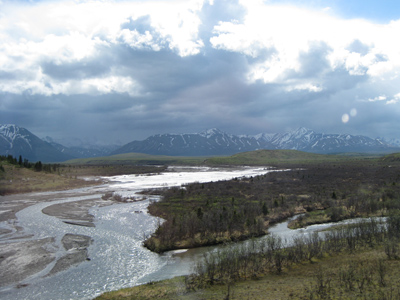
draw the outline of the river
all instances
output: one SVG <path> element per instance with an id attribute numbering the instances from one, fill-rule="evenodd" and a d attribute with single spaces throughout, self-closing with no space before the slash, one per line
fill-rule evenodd
<path id="1" fill-rule="evenodd" d="M 172 168 L 164 173 L 145 175 L 125 175 L 102 178 L 108 180 L 108 184 L 71 191 L 45 193 L 47 197 L 52 197 L 52 201 L 41 202 L 27 207 L 16 214 L 18 227 L 24 229 L 17 235 L 25 240 L 36 240 L 49 237 L 55 237 L 55 243 L 49 246 L 55 249 L 57 258 L 66 253 L 61 244 L 62 237 L 67 233 L 89 236 L 93 238 L 93 244 L 88 248 L 90 260 L 51 276 L 47 276 L 56 263 L 57 259 L 42 271 L 20 282 L 24 287 L 18 288 L 13 285 L 2 287 L 0 291 L 0 299 L 90 299 L 104 292 L 189 273 L 193 259 L 199 256 L 201 251 L 171 252 L 161 255 L 151 252 L 142 246 L 144 238 L 154 231 L 159 220 L 146 212 L 150 201 L 158 201 L 158 196 L 147 196 L 144 201 L 100 207 L 94 207 L 89 211 L 95 218 L 95 227 L 86 227 L 67 224 L 58 218 L 43 214 L 42 209 L 54 204 L 98 199 L 108 191 L 113 191 L 125 197 L 143 198 L 143 195 L 138 194 L 141 190 L 178 186 L 193 182 L 205 182 L 230 179 L 235 177 L 254 176 L 270 172 L 265 168 L 250 168 L 222 169 L 202 167 Z"/>
<path id="2" fill-rule="evenodd" d="M 141 190 L 184 185 L 193 182 L 205 182 L 230 179 L 237 177 L 260 175 L 272 171 L 264 168 L 217 169 L 211 168 L 184 168 L 158 174 L 148 175 L 125 175 L 105 178 L 109 181 L 106 185 L 84 189 L 88 195 L 71 196 L 71 191 L 67 195 L 62 192 L 54 192 L 54 200 L 29 206 L 16 214 L 18 225 L 23 228 L 23 234 L 27 236 L 32 235 L 29 239 L 37 239 L 49 237 L 55 237 L 54 248 L 61 249 L 61 238 L 67 233 L 86 235 L 93 238 L 93 243 L 88 249 L 90 259 L 52 276 L 46 276 L 54 265 L 55 261 L 40 272 L 23 281 L 24 287 L 7 286 L 0 289 L 0 299 L 91 299 L 105 292 L 191 273 L 193 262 L 201 258 L 203 253 L 214 249 L 218 246 L 186 250 L 172 251 L 160 255 L 152 252 L 142 246 L 143 240 L 156 229 L 158 219 L 148 214 L 147 207 L 150 201 L 158 201 L 157 196 L 147 196 L 146 200 L 138 202 L 99 207 L 93 207 L 89 212 L 95 216 L 95 227 L 84 227 L 64 223 L 58 218 L 43 214 L 42 210 L 47 206 L 70 201 L 81 201 L 101 197 L 106 191 L 115 191 L 126 197 L 144 197 L 138 194 Z M 305 230 L 289 230 L 286 222 L 273 226 L 270 231 L 285 238 L 289 238 L 295 234 L 304 234 L 326 225 L 312 226 Z M 61 256 L 62 251 L 57 251 L 56 256 Z"/>

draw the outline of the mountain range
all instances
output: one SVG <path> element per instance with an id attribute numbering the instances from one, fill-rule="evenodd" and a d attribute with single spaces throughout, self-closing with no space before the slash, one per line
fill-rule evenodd
<path id="1" fill-rule="evenodd" d="M 60 143 L 56 142 L 52 137 L 47 136 L 42 140 L 48 143 L 61 152 L 74 158 L 83 158 L 96 157 L 107 156 L 113 151 L 121 147 L 120 145 L 100 145 L 87 143 L 83 145 L 82 141 L 79 146 L 65 146 Z"/>
<path id="2" fill-rule="evenodd" d="M 142 141 L 133 141 L 112 152 L 112 154 L 118 154 L 136 152 L 157 155 L 205 156 L 212 155 L 229 155 L 237 153 L 262 149 L 268 149 L 272 150 L 281 149 L 289 149 L 322 154 L 349 152 L 396 152 L 400 149 L 394 145 L 388 143 L 382 139 L 373 139 L 365 136 L 345 134 L 331 134 L 317 133 L 310 129 L 302 127 L 295 130 L 284 133 L 270 134 L 261 134 L 253 136 L 239 136 L 226 133 L 217 129 L 211 129 L 200 133 L 192 134 L 163 134 L 154 135 Z"/>
<path id="3" fill-rule="evenodd" d="M 113 145 L 108 146 L 88 145 L 84 147 L 66 147 L 49 137 L 41 139 L 26 129 L 15 125 L 0 125 L 0 155 L 6 155 L 10 154 L 16 157 L 21 156 L 31 161 L 58 162 L 74 158 L 95 157 L 134 152 L 156 155 L 185 156 L 204 156 L 229 155 L 237 153 L 262 149 L 290 149 L 316 153 L 370 152 L 383 153 L 396 152 L 400 151 L 398 140 L 387 141 L 381 138 L 373 139 L 365 136 L 345 134 L 330 134 L 318 133 L 303 127 L 296 130 L 283 133 L 250 135 L 232 135 L 217 129 L 210 129 L 200 133 L 184 134 L 159 134 L 151 136 L 142 141 L 133 141 L 121 147 Z"/>

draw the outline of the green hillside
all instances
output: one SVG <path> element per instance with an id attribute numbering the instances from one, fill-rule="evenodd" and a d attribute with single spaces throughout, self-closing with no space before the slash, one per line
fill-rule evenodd
<path id="1" fill-rule="evenodd" d="M 89 158 L 75 159 L 64 162 L 67 164 L 88 165 L 98 165 L 123 164 L 146 165 L 198 165 L 204 162 L 207 157 L 183 157 L 151 155 L 140 153 L 128 153 L 122 154 L 102 157 Z"/>
<path id="2" fill-rule="evenodd" d="M 350 159 L 349 157 L 341 155 L 327 155 L 317 154 L 305 152 L 294 150 L 256 150 L 258 151 L 253 151 L 236 154 L 228 157 L 216 157 L 205 160 L 207 164 L 216 165 L 264 165 L 269 164 L 292 163 L 301 163 L 324 162 L 330 162 L 341 161 Z"/>
<path id="3" fill-rule="evenodd" d="M 386 162 L 399 162 L 400 160 L 400 153 L 394 153 L 392 154 L 387 155 L 383 157 L 382 156 L 382 160 Z"/>
<path id="4" fill-rule="evenodd" d="M 327 155 L 311 153 L 294 150 L 259 150 L 240 153 L 230 156 L 203 157 L 181 156 L 172 156 L 152 155 L 140 153 L 128 153 L 102 157 L 75 159 L 67 161 L 64 163 L 75 165 L 166 165 L 198 165 L 202 164 L 211 165 L 260 165 L 295 164 L 303 164 L 327 162 L 340 162 L 348 160 L 369 159 L 380 157 L 376 155 L 369 155 L 357 153 L 348 153 L 333 155 Z M 387 160 L 399 159 L 400 154 L 394 154 L 385 156 Z"/>

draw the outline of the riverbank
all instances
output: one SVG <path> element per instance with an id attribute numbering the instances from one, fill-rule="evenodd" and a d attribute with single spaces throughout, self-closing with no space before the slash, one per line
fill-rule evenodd
<path id="1" fill-rule="evenodd" d="M 292 211 L 285 211 L 274 214 L 270 214 L 267 219 L 263 221 L 263 224 L 259 224 L 257 231 L 246 228 L 239 230 L 217 231 L 209 231 L 202 233 L 197 233 L 193 236 L 186 237 L 179 239 L 171 237 L 170 241 L 166 242 L 163 238 L 159 238 L 159 231 L 157 231 L 150 237 L 144 241 L 144 246 L 150 250 L 158 253 L 162 253 L 167 251 L 183 249 L 188 249 L 211 246 L 221 245 L 234 242 L 238 242 L 264 236 L 268 233 L 268 228 L 273 225 L 282 222 L 295 215 L 304 213 L 306 210 L 302 207 L 298 207 Z M 157 230 L 160 230 L 160 225 Z"/>
<path id="2" fill-rule="evenodd" d="M 374 299 L 400 299 L 400 288 L 398 280 L 400 273 L 400 260 L 387 260 L 382 248 L 377 249 L 368 249 L 355 253 L 348 253 L 332 256 L 328 256 L 310 263 L 307 262 L 295 265 L 279 274 L 267 273 L 253 279 L 240 281 L 232 285 L 224 284 L 217 284 L 194 291 L 188 291 L 185 287 L 185 277 L 180 277 L 169 280 L 148 284 L 113 292 L 106 293 L 94 299 L 97 300 L 140 299 L 190 300 L 195 299 L 207 299 L 211 300 L 230 299 L 252 299 L 256 300 L 273 299 Z M 380 282 L 383 275 L 384 285 Z"/>
<path id="3" fill-rule="evenodd" d="M 112 198 L 104 199 L 95 191 L 97 186 L 107 183 L 101 176 L 108 176 L 126 174 L 149 174 L 162 171 L 166 167 L 148 166 L 118 165 L 92 166 L 58 165 L 57 172 L 39 172 L 16 165 L 8 164 L 3 161 L 0 182 L 1 186 L 0 207 L 0 287 L 10 286 L 25 287 L 24 281 L 34 276 L 52 276 L 73 266 L 89 260 L 88 249 L 91 243 L 91 237 L 67 233 L 62 237 L 61 244 L 53 237 L 37 238 L 32 234 L 27 234 L 16 218 L 16 214 L 30 206 L 41 203 L 51 202 L 60 199 L 67 199 L 77 197 L 85 197 L 89 200 L 60 203 L 45 207 L 42 212 L 47 215 L 58 218 L 64 223 L 76 226 L 94 227 L 94 216 L 88 212 L 92 207 L 101 207 L 119 203 Z M 76 245 L 70 248 L 71 244 Z"/>
<path id="4" fill-rule="evenodd" d="M 137 174 L 148 174 L 161 172 L 165 170 L 167 166 L 147 166 L 125 165 L 102 165 L 98 166 L 84 165 L 57 165 L 57 171 L 52 172 L 40 171 L 40 172 L 2 161 L 0 164 L 3 171 L 0 172 L 0 196 L 18 194 L 38 192 L 59 191 L 74 189 L 98 185 L 104 183 L 100 177 L 109 176 Z"/>
<path id="5" fill-rule="evenodd" d="M 387 221 L 387 226 L 383 226 L 378 222 L 371 220 L 334 229 L 325 235 L 323 239 L 316 234 L 297 236 L 289 246 L 283 246 L 280 236 L 272 236 L 267 239 L 252 243 L 245 247 L 228 247 L 220 251 L 207 254 L 202 263 L 197 264 L 192 275 L 149 284 L 104 294 L 96 299 L 100 300 L 123 299 L 152 299 L 157 298 L 170 299 L 245 299 L 249 297 L 255 299 L 400 299 L 400 283 L 398 279 L 400 272 L 400 255 L 399 234 L 400 216 L 392 216 Z"/>
<path id="6" fill-rule="evenodd" d="M 297 218 L 291 221 L 287 226 L 291 229 L 295 229 L 304 228 L 311 225 L 320 224 L 333 223 L 345 220 L 352 219 L 363 218 L 384 217 L 390 215 L 390 211 L 383 209 L 378 210 L 370 212 L 348 212 L 346 207 L 338 207 L 340 208 L 335 208 L 336 212 L 332 212 L 332 209 L 329 208 L 325 210 L 318 210 L 310 212 L 306 212 Z"/>

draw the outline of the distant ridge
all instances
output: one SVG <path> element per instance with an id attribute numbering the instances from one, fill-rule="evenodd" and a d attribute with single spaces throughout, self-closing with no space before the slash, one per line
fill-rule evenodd
<path id="1" fill-rule="evenodd" d="M 58 150 L 72 157 L 77 158 L 88 158 L 95 157 L 108 156 L 110 152 L 120 147 L 121 146 L 111 145 L 103 146 L 87 144 L 87 145 L 76 146 L 72 146 L 68 147 L 56 142 L 55 140 L 50 137 L 46 136 L 43 140 L 51 145 Z"/>
<path id="2" fill-rule="evenodd" d="M 0 155 L 12 155 L 18 158 L 19 154 L 30 161 L 55 162 L 60 162 L 76 158 L 87 158 L 129 153 L 140 153 L 152 155 L 179 156 L 225 156 L 245 152 L 265 149 L 270 150 L 296 150 L 313 153 L 328 154 L 352 152 L 369 153 L 391 153 L 400 151 L 398 140 L 394 139 L 388 142 L 381 138 L 373 139 L 365 136 L 345 134 L 332 134 L 318 133 L 310 129 L 302 127 L 292 131 L 274 134 L 270 133 L 261 133 L 257 135 L 235 135 L 227 133 L 215 128 L 198 133 L 182 134 L 159 134 L 151 136 L 142 141 L 134 141 L 121 147 L 113 145 L 106 146 L 86 145 L 82 147 L 65 147 L 49 137 L 42 140 L 28 130 L 13 124 L 0 125 Z"/>
<path id="3" fill-rule="evenodd" d="M 255 149 L 259 149 L 263 147 L 263 143 L 259 141 L 254 137 L 237 136 L 226 133 L 214 128 L 200 133 L 190 134 L 158 134 L 150 137 L 143 141 L 133 141 L 112 152 L 111 154 L 118 154 L 134 152 L 156 155 L 183 156 L 199 156 L 222 155 L 227 155 L 245 151 L 250 151 Z"/>
<path id="4" fill-rule="evenodd" d="M 133 141 L 112 152 L 111 154 L 119 154 L 135 152 L 156 155 L 185 156 L 201 156 L 224 155 L 230 155 L 242 152 L 264 149 L 274 150 L 285 149 L 324 154 L 347 152 L 355 152 L 382 153 L 395 152 L 400 150 L 399 148 L 386 142 L 382 139 L 373 139 L 365 136 L 345 134 L 333 134 L 317 133 L 313 130 L 302 127 L 295 130 L 280 134 L 260 134 L 252 136 L 241 136 L 229 134 L 215 128 L 196 134 L 159 134 L 151 136 L 142 141 Z"/>

